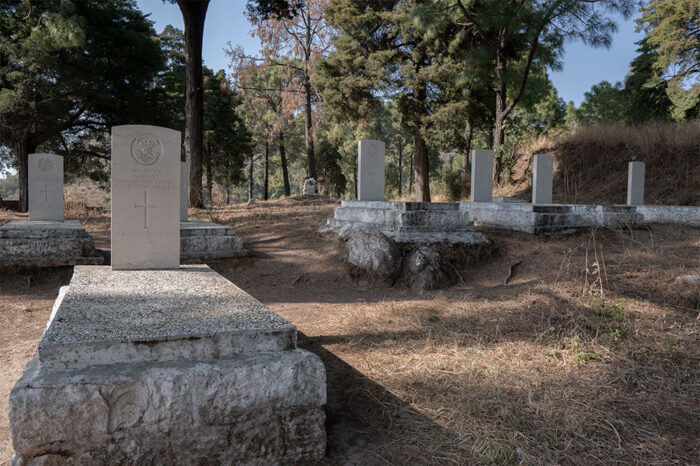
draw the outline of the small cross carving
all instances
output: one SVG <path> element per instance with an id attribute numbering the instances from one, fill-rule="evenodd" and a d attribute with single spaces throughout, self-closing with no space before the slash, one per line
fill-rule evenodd
<path id="1" fill-rule="evenodd" d="M 46 184 L 45 184 L 43 189 L 40 192 L 44 194 L 45 196 L 44 204 L 48 204 L 48 193 L 52 191 L 48 189 L 48 185 Z"/>
<path id="2" fill-rule="evenodd" d="M 134 204 L 135 209 L 136 208 L 144 208 L 144 229 L 148 229 L 148 208 L 158 208 L 158 206 L 153 204 L 149 204 L 148 199 L 148 192 L 144 190 L 144 203 L 142 204 Z"/>

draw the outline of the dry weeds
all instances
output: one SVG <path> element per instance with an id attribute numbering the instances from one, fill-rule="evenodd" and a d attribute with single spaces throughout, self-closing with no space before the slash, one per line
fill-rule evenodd
<path id="1" fill-rule="evenodd" d="M 572 133 L 553 140 L 543 138 L 533 141 L 521 150 L 515 164 L 513 178 L 505 185 L 497 188 L 497 195 L 522 197 L 529 199 L 531 195 L 532 155 L 538 153 L 552 153 L 555 157 L 554 202 L 561 203 L 624 204 L 626 199 L 628 161 L 638 160 L 646 162 L 645 201 L 649 204 L 684 205 L 700 205 L 700 121 L 675 123 L 657 123 L 640 126 L 606 125 L 579 128 Z"/>

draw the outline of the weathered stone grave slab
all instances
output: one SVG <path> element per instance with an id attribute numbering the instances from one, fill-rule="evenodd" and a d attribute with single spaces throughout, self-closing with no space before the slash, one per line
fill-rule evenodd
<path id="1" fill-rule="evenodd" d="M 362 140 L 358 142 L 358 200 L 363 201 L 384 201 L 385 189 L 385 145 L 382 141 L 372 140 Z"/>
<path id="2" fill-rule="evenodd" d="M 30 221 L 53 221 L 62 222 L 64 218 L 63 169 L 63 157 L 44 153 L 29 154 L 28 161 L 29 195 L 28 199 L 29 217 Z"/>
<path id="3" fill-rule="evenodd" d="M 676 224 L 700 227 L 700 206 L 677 206 L 655 205 L 637 205 L 636 210 L 643 218 L 645 223 L 657 224 Z"/>
<path id="4" fill-rule="evenodd" d="M 100 264 L 104 263 L 104 258 L 96 252 L 93 238 L 89 235 L 77 220 L 65 221 L 33 221 L 13 220 L 0 227 L 0 268 L 54 267 L 81 264 Z"/>
<path id="5" fill-rule="evenodd" d="M 232 227 L 204 221 L 194 220 L 180 223 L 181 263 L 191 263 L 214 259 L 247 256 L 250 252 L 244 248 L 242 239 L 236 235 Z"/>
<path id="6" fill-rule="evenodd" d="M 379 231 L 397 243 L 419 243 L 423 244 L 442 243 L 485 244 L 489 241 L 484 235 L 477 231 L 472 222 L 464 219 L 457 203 L 438 203 L 378 201 L 342 201 L 340 206 L 335 209 L 333 219 L 329 219 L 322 231 L 332 231 L 346 240 L 359 231 L 366 232 Z"/>
<path id="7" fill-rule="evenodd" d="M 179 230 L 180 201 L 181 140 L 179 132 L 170 129 L 143 125 L 128 125 L 112 127 L 112 205 L 111 222 L 112 268 L 117 269 L 154 269 L 175 268 L 179 266 L 180 246 Z"/>
<path id="8" fill-rule="evenodd" d="M 465 202 L 460 204 L 460 209 L 463 213 L 465 219 L 472 221 L 478 226 L 527 232 L 532 233 L 550 233 L 560 231 L 575 231 L 592 227 L 623 228 L 637 228 L 643 225 L 643 216 L 637 212 L 633 206 L 615 205 L 611 206 L 601 205 L 576 205 L 572 204 L 542 205 L 526 203 Z"/>
<path id="9" fill-rule="evenodd" d="M 488 150 L 472 150 L 471 173 L 471 202 L 492 202 L 492 189 L 494 161 L 493 156 L 493 152 Z"/>
<path id="10" fill-rule="evenodd" d="M 78 266 L 69 286 L 63 288 L 54 306 L 48 326 L 31 361 L 10 394 L 10 427 L 17 463 L 42 462 L 100 464 L 288 464 L 295 461 L 314 461 L 323 457 L 325 449 L 324 412 L 326 399 L 324 367 L 317 355 L 296 348 L 296 328 L 205 265 L 169 270 L 123 271 L 102 267 Z"/>
<path id="11" fill-rule="evenodd" d="M 534 154 L 532 193 L 532 204 L 552 204 L 553 170 L 553 156 L 544 154 Z"/>
<path id="12" fill-rule="evenodd" d="M 638 161 L 631 161 L 628 166 L 627 205 L 644 205 L 644 192 L 645 170 L 645 166 L 644 162 Z"/>

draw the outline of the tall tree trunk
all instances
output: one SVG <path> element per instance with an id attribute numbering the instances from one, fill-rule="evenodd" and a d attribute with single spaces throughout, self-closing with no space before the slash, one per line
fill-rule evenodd
<path id="1" fill-rule="evenodd" d="M 420 133 L 420 128 L 414 128 L 415 164 L 414 163 L 415 184 L 415 202 L 430 202 L 429 175 L 429 164 L 427 147 L 425 141 Z"/>
<path id="2" fill-rule="evenodd" d="M 189 168 L 189 180 L 190 190 L 189 194 L 190 206 L 197 208 L 203 208 L 202 193 L 202 162 L 203 140 L 203 102 L 202 47 L 204 23 L 209 0 L 176 0 L 182 13 L 185 30 L 186 91 L 186 107 L 185 150 Z"/>
<path id="3" fill-rule="evenodd" d="M 312 91 L 310 81 L 310 64 L 312 41 L 311 2 L 306 3 L 306 28 L 305 47 L 304 70 L 305 115 L 305 138 L 307 158 L 307 176 L 314 179 L 318 182 L 316 170 L 316 166 L 314 150 L 312 127 L 312 108 L 311 104 L 312 96 Z"/>
<path id="4" fill-rule="evenodd" d="M 213 200 L 213 174 L 211 157 L 210 155 L 206 158 L 205 165 L 206 169 L 206 173 L 207 187 L 212 198 Z"/>
<path id="5" fill-rule="evenodd" d="M 496 52 L 496 65 L 494 82 L 495 86 L 496 107 L 495 108 L 495 123 L 493 133 L 493 150 L 495 158 L 495 162 L 493 178 L 495 184 L 498 183 L 502 167 L 502 162 L 501 147 L 504 142 L 504 120 L 507 115 L 506 111 L 506 85 L 505 81 L 506 69 L 505 44 L 507 30 L 503 28 L 499 30 L 497 47 Z"/>
<path id="6" fill-rule="evenodd" d="M 264 165 L 264 181 L 263 196 L 265 201 L 267 201 L 269 197 L 269 188 L 268 190 L 269 184 L 269 142 L 265 141 Z"/>
<path id="7" fill-rule="evenodd" d="M 254 165 L 254 158 L 251 154 L 250 158 L 248 170 L 248 201 L 251 202 L 254 198 L 254 181 L 253 177 Z"/>
<path id="8" fill-rule="evenodd" d="M 317 180 L 316 167 L 312 129 L 312 117 L 311 94 L 311 87 L 308 75 L 306 75 L 304 79 L 305 107 L 305 138 L 307 161 L 307 177 Z"/>
<path id="9" fill-rule="evenodd" d="M 398 144 L 398 169 L 399 173 L 398 186 L 398 196 L 401 197 L 402 195 L 402 153 L 403 149 L 401 141 L 399 141 Z"/>
<path id="10" fill-rule="evenodd" d="M 473 136 L 473 129 L 470 121 L 467 119 L 464 132 L 465 138 L 466 143 L 464 152 L 462 156 L 461 170 L 461 174 L 462 188 L 465 195 L 468 194 L 467 187 L 470 182 L 470 166 L 469 159 L 471 151 L 471 147 Z"/>
<path id="11" fill-rule="evenodd" d="M 353 169 L 353 175 L 354 193 L 354 197 L 356 201 L 358 198 L 358 168 L 357 161 L 355 161 Z"/>
<path id="12" fill-rule="evenodd" d="M 291 194 L 289 178 L 287 165 L 287 161 L 285 152 L 284 139 L 284 133 L 280 131 L 279 140 L 279 147 L 283 179 L 284 189 L 284 196 L 290 196 Z"/>
<path id="13" fill-rule="evenodd" d="M 426 100 L 427 95 L 425 87 L 419 86 L 415 89 L 416 99 L 416 107 L 414 111 L 413 125 L 414 129 L 415 162 L 414 166 L 415 172 L 415 200 L 418 202 L 430 202 L 429 171 L 429 162 L 427 146 L 422 134 L 422 120 L 423 113 L 421 110 Z"/>
<path id="14" fill-rule="evenodd" d="M 35 152 L 36 148 L 36 145 L 30 135 L 24 135 L 21 141 L 17 145 L 16 152 L 18 171 L 19 195 L 19 212 L 28 212 L 28 155 Z"/>
<path id="15" fill-rule="evenodd" d="M 413 188 L 414 173 L 413 169 L 414 165 L 413 160 L 414 162 L 414 157 L 412 156 L 408 158 L 410 163 L 409 172 L 409 185 L 408 183 L 409 191 L 409 196 L 411 195 Z"/>

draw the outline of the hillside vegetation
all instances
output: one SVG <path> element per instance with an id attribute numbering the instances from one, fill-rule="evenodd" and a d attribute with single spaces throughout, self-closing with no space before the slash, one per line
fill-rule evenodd
<path id="1" fill-rule="evenodd" d="M 541 138 L 522 150 L 516 159 L 510 179 L 494 190 L 495 196 L 518 196 L 531 201 L 533 154 L 548 153 L 555 156 L 553 199 L 555 203 L 602 204 L 624 204 L 626 200 L 628 162 L 634 160 L 645 161 L 645 204 L 685 205 L 700 205 L 700 121 L 675 123 L 656 123 L 638 126 L 608 125 L 584 127 L 555 139 Z"/>

